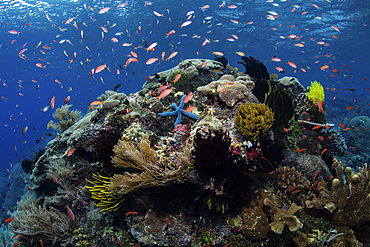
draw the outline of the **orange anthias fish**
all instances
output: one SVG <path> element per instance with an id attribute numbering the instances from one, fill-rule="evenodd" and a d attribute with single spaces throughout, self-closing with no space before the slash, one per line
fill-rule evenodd
<path id="1" fill-rule="evenodd" d="M 50 105 L 51 109 L 54 109 L 55 103 L 55 96 L 53 96 L 50 102 Z"/>
<path id="2" fill-rule="evenodd" d="M 169 60 L 174 57 L 178 54 L 178 52 L 174 52 L 172 53 L 171 53 L 169 57 L 166 59 Z"/>
<path id="3" fill-rule="evenodd" d="M 70 96 L 67 96 L 65 100 L 63 101 L 65 105 L 66 104 L 70 101 Z"/>
<path id="4" fill-rule="evenodd" d="M 192 111 L 195 107 L 196 106 L 190 106 L 185 110 L 185 114 Z"/>
<path id="5" fill-rule="evenodd" d="M 160 94 L 160 96 L 156 97 L 160 100 L 170 94 L 170 93 L 172 89 L 170 88 L 165 90 Z"/>
<path id="6" fill-rule="evenodd" d="M 176 75 L 174 80 L 173 81 L 174 85 L 181 77 L 181 73 L 180 73 Z"/>
<path id="7" fill-rule="evenodd" d="M 147 60 L 146 65 L 148 65 L 152 64 L 157 61 L 159 61 L 158 57 L 156 58 L 151 58 Z"/>
<path id="8" fill-rule="evenodd" d="M 5 220 L 4 223 L 9 223 L 15 218 L 9 218 Z"/>
<path id="9" fill-rule="evenodd" d="M 94 72 L 96 74 L 100 72 L 106 68 L 107 67 L 105 63 L 104 65 L 101 65 L 96 68 Z"/>
<path id="10" fill-rule="evenodd" d="M 223 56 L 224 54 L 221 52 L 212 52 L 212 54 L 219 56 Z"/>
<path id="11" fill-rule="evenodd" d="M 324 102 L 319 100 L 318 103 L 318 107 L 320 112 L 324 113 L 323 104 Z"/>
<path id="12" fill-rule="evenodd" d="M 72 148 L 68 150 L 66 156 L 68 157 L 72 155 L 76 149 L 77 148 Z"/>
<path id="13" fill-rule="evenodd" d="M 193 93 L 191 92 L 185 97 L 183 102 L 186 103 L 190 101 L 193 95 Z"/>
<path id="14" fill-rule="evenodd" d="M 287 64 L 294 68 L 297 68 L 297 65 L 295 63 L 288 61 Z"/>
<path id="15" fill-rule="evenodd" d="M 69 205 L 65 205 L 66 208 L 68 213 L 69 218 L 73 221 L 75 221 L 75 217 L 72 211 L 69 207 Z"/>

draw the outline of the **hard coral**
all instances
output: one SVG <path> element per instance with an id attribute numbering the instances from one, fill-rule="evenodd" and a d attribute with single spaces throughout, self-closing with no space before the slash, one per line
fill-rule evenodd
<path id="1" fill-rule="evenodd" d="M 271 224 L 270 222 L 271 230 L 275 232 L 275 233 L 282 234 L 285 225 L 287 225 L 288 226 L 290 231 L 295 231 L 303 227 L 303 225 L 299 220 L 294 214 L 302 208 L 294 203 L 292 204 L 288 210 L 284 210 L 277 207 L 270 199 L 266 198 L 264 200 L 264 204 L 269 207 L 270 207 L 269 213 L 272 218 L 273 222 Z"/>
<path id="2" fill-rule="evenodd" d="M 211 82 L 211 83 L 205 86 L 197 87 L 197 91 L 201 92 L 204 95 L 217 94 L 221 100 L 229 107 L 233 107 L 236 103 L 245 99 L 248 98 L 250 102 L 258 102 L 251 92 L 251 88 L 253 88 L 255 83 L 245 77 L 237 77 L 237 81 L 234 76 L 229 74 L 224 74 L 219 80 Z"/>
<path id="3" fill-rule="evenodd" d="M 236 127 L 241 134 L 249 140 L 255 141 L 264 134 L 265 134 L 267 130 L 271 128 L 274 120 L 274 115 L 269 107 L 263 104 L 246 103 L 246 104 L 241 105 L 238 109 L 234 119 Z"/>
<path id="4" fill-rule="evenodd" d="M 292 191 L 293 189 L 300 190 L 304 189 L 308 189 L 310 185 L 309 181 L 293 168 L 285 167 L 286 166 L 282 167 L 279 167 L 277 171 L 277 178 L 279 186 L 287 191 Z"/>
<path id="5" fill-rule="evenodd" d="M 343 175 L 343 167 L 341 163 L 334 159 L 333 167 L 335 167 L 336 173 L 336 177 L 332 183 L 331 190 L 327 190 L 325 183 L 321 183 L 320 187 L 318 188 L 319 194 L 318 196 L 311 194 L 305 201 L 306 208 L 314 214 L 315 210 L 309 210 L 314 209 L 321 211 L 325 211 L 328 210 L 332 215 L 332 221 L 337 224 L 347 226 L 355 230 L 359 228 L 364 224 L 370 222 L 370 189 L 369 185 L 370 181 L 370 172 L 366 164 L 355 174 L 349 166 L 345 170 L 345 179 Z"/>

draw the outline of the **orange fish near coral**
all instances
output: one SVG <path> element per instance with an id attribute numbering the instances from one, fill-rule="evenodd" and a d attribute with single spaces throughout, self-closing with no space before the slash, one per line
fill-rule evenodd
<path id="1" fill-rule="evenodd" d="M 152 64 L 157 61 L 159 61 L 158 57 L 156 58 L 151 58 L 147 60 L 146 65 L 148 65 Z"/>
<path id="2" fill-rule="evenodd" d="M 72 155 L 76 149 L 77 148 L 72 148 L 68 150 L 66 156 L 68 157 Z"/>
<path id="3" fill-rule="evenodd" d="M 15 218 L 9 218 L 5 220 L 4 223 L 9 223 Z"/>
<path id="4" fill-rule="evenodd" d="M 181 77 L 181 73 L 180 73 L 176 75 L 174 80 L 173 81 L 174 85 Z"/>
<path id="5" fill-rule="evenodd" d="M 303 149 L 298 149 L 294 152 L 301 153 L 306 151 L 306 148 L 301 148 Z"/>
<path id="6" fill-rule="evenodd" d="M 75 217 L 72 211 L 69 206 L 70 205 L 65 205 L 66 208 L 68 213 L 69 218 L 73 221 L 75 221 Z"/>
<path id="7" fill-rule="evenodd" d="M 50 103 L 51 109 L 54 109 L 55 103 L 55 96 L 53 96 Z"/>
<path id="8" fill-rule="evenodd" d="M 160 100 L 170 94 L 170 93 L 172 89 L 170 88 L 165 90 L 160 94 L 160 96 L 156 97 Z"/>
<path id="9" fill-rule="evenodd" d="M 191 92 L 185 97 L 183 102 L 186 103 L 190 101 L 193 95 L 193 93 Z"/>

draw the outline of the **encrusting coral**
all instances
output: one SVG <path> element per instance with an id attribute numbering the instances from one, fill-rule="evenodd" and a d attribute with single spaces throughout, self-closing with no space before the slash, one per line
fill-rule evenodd
<path id="1" fill-rule="evenodd" d="M 63 131 L 67 129 L 71 126 L 81 118 L 81 112 L 77 110 L 70 111 L 69 108 L 73 105 L 64 105 L 59 108 L 57 108 L 53 114 L 53 118 L 59 121 L 60 122 L 54 123 L 53 119 L 52 121 L 51 119 L 47 126 L 48 129 L 51 128 L 57 131 L 63 132 Z"/>
<path id="2" fill-rule="evenodd" d="M 265 134 L 267 130 L 271 128 L 274 120 L 274 115 L 269 107 L 263 104 L 246 103 L 246 104 L 241 105 L 238 109 L 234 119 L 236 127 L 241 134 L 249 140 L 253 141 L 257 141 L 258 138 Z"/>
<path id="3" fill-rule="evenodd" d="M 286 224 L 288 226 L 290 231 L 296 231 L 304 226 L 294 214 L 302 208 L 294 203 L 292 204 L 288 210 L 284 210 L 277 207 L 274 203 L 274 202 L 267 198 L 264 199 L 264 204 L 270 208 L 269 211 L 269 215 L 270 215 L 272 219 L 272 223 L 270 223 L 271 230 L 275 232 L 275 233 L 282 234 L 282 233 Z"/>

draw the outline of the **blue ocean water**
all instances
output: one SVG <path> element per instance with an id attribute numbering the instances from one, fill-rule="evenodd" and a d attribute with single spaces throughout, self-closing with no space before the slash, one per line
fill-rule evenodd
<path id="1" fill-rule="evenodd" d="M 0 56 L 1 60 L 0 75 L 1 82 L 0 117 L 0 166 L 4 173 L 14 164 L 31 155 L 58 135 L 46 127 L 55 109 L 61 106 L 66 97 L 70 96 L 69 105 L 85 114 L 88 110 L 88 105 L 106 90 L 112 89 L 118 83 L 123 85 L 117 90 L 128 94 L 140 90 L 147 76 L 173 67 L 183 60 L 190 58 L 214 58 L 213 52 L 222 52 L 232 66 L 244 71 L 238 52 L 255 57 L 266 65 L 270 73 L 278 73 L 279 77 L 288 76 L 297 77 L 306 88 L 314 80 L 320 81 L 325 88 L 327 119 L 335 124 L 346 123 L 355 116 L 367 116 L 369 112 L 369 90 L 368 81 L 370 60 L 369 4 L 367 0 L 357 1 L 332 1 L 328 0 L 312 1 L 271 0 L 265 1 L 205 1 L 109 1 L 28 1 L 17 0 L 0 2 Z M 138 63 L 132 62 L 125 68 L 121 68 L 131 56 L 131 50 L 138 54 Z M 90 78 L 90 71 L 105 63 L 108 68 Z M 162 60 L 161 53 L 165 51 L 165 59 L 173 52 L 179 53 L 169 60 Z M 148 51 L 142 46 L 158 43 L 154 51 Z M 159 58 L 154 64 L 146 65 L 148 58 Z M 55 108 L 50 109 L 50 101 L 55 95 Z M 187 20 L 191 21 L 190 25 L 179 27 Z M 108 12 L 99 14 L 100 10 L 108 7 Z M 273 57 L 280 58 L 280 62 L 271 61 Z M 277 67 L 283 68 L 284 73 L 278 72 Z M 171 30 L 175 30 L 174 34 L 166 36 Z M 28 130 L 22 135 L 22 130 L 27 126 Z M 288 62 L 294 63 L 297 68 L 290 66 Z M 37 63 L 43 64 L 44 68 L 37 67 Z M 23 55 L 23 59 L 18 55 L 24 49 Z M 75 52 L 77 57 L 70 63 Z M 65 24 L 70 18 L 74 18 L 70 23 Z M 132 46 L 122 46 L 125 42 Z M 195 12 L 187 15 L 190 10 Z M 210 41 L 203 45 L 206 39 Z"/>

